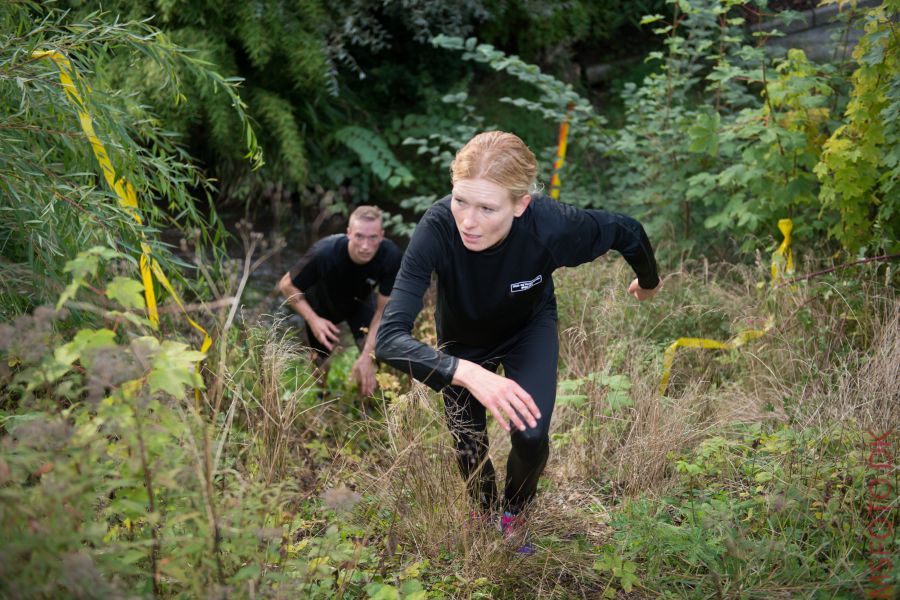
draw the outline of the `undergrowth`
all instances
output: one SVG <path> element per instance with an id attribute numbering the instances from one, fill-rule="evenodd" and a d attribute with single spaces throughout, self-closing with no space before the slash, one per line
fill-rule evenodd
<path id="1" fill-rule="evenodd" d="M 197 383 L 190 347 L 156 340 L 145 322 L 131 317 L 88 273 L 74 299 L 76 311 L 94 305 L 106 327 L 88 327 L 62 310 L 42 309 L 3 326 L 4 382 L 0 468 L 0 593 L 5 597 L 124 597 L 131 594 L 171 597 L 569 598 L 624 597 L 854 598 L 864 594 L 867 587 L 867 432 L 885 432 L 898 423 L 897 391 L 900 340 L 895 282 L 884 267 L 862 267 L 856 278 L 820 278 L 771 290 L 765 268 L 685 263 L 666 277 L 663 290 L 652 302 L 637 304 L 623 292 L 629 276 L 618 262 L 602 261 L 558 274 L 561 368 L 550 461 L 527 520 L 539 553 L 523 560 L 493 528 L 472 523 L 437 393 L 383 368 L 376 397 L 363 399 L 346 380 L 354 353 L 338 353 L 326 381 L 316 381 L 296 330 L 271 317 L 232 328 L 220 314 L 218 343 L 209 355 L 198 403 L 189 389 Z M 757 327 L 771 316 L 775 322 L 768 334 L 733 351 L 679 349 L 666 395 L 658 392 L 662 350 L 678 336 L 731 337 L 743 328 Z M 501 473 L 509 440 L 491 423 L 492 455 Z M 423 337 L 434 336 L 428 314 L 418 324 Z"/>

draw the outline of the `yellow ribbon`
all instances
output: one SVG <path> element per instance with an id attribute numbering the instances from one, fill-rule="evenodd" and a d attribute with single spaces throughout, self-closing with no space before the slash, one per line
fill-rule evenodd
<path id="1" fill-rule="evenodd" d="M 742 331 L 730 340 L 726 342 L 702 338 L 679 338 L 665 349 L 663 360 L 663 373 L 659 387 L 660 394 L 664 395 L 668 384 L 677 348 L 682 347 L 731 350 L 739 347 L 747 342 L 762 336 L 774 326 L 774 319 L 770 316 L 763 329 Z"/>
<path id="2" fill-rule="evenodd" d="M 791 219 L 780 219 L 778 223 L 778 227 L 784 238 L 772 257 L 771 270 L 772 280 L 773 284 L 779 282 L 783 275 L 790 276 L 794 274 L 794 265 L 791 244 L 792 240 L 791 236 L 793 224 Z"/>
<path id="3" fill-rule="evenodd" d="M 729 341 L 725 342 L 702 338 L 680 338 L 668 346 L 664 352 L 662 374 L 659 389 L 661 395 L 665 394 L 670 377 L 676 350 L 680 347 L 687 347 L 709 349 L 723 349 L 728 350 L 737 348 L 749 341 L 760 337 L 773 328 L 774 318 L 770 315 L 763 329 L 742 331 Z M 776 283 L 782 278 L 782 274 L 791 275 L 795 272 L 791 244 L 791 235 L 793 224 L 791 219 L 779 219 L 778 226 L 784 237 L 783 241 L 773 255 L 771 264 L 772 284 Z"/>
<path id="4" fill-rule="evenodd" d="M 117 197 L 120 205 L 132 216 L 139 225 L 143 224 L 135 191 L 132 185 L 123 178 L 117 179 L 115 171 L 103 144 L 95 132 L 92 119 L 73 79 L 78 76 L 68 59 L 59 51 L 34 51 L 31 56 L 35 59 L 50 58 L 59 67 L 60 80 L 66 95 L 75 107 L 82 128 L 91 145 L 95 157 L 100 165 L 104 178 Z M 171 295 L 176 304 L 182 309 L 188 322 L 196 329 L 202 333 L 204 338 L 201 347 L 201 352 L 205 352 L 211 345 L 212 341 L 206 330 L 189 317 L 180 298 L 173 288 L 157 261 L 151 257 L 151 249 L 147 243 L 141 240 L 140 274 L 144 287 L 149 321 L 154 327 L 158 327 L 159 321 L 157 304 L 153 284 L 153 275 Z M 90 93 L 90 89 L 86 84 L 85 89 Z"/>

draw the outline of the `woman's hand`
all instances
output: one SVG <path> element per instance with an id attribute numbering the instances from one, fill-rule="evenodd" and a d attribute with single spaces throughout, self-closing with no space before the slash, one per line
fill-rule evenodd
<path id="1" fill-rule="evenodd" d="M 339 329 L 334 323 L 327 319 L 321 317 L 317 317 L 309 321 L 309 326 L 315 337 L 327 350 L 332 351 L 339 338 Z"/>
<path id="2" fill-rule="evenodd" d="M 488 409 L 506 431 L 510 431 L 510 421 L 520 430 L 526 430 L 526 421 L 530 427 L 536 427 L 540 413 L 531 396 L 513 380 L 496 374 L 472 362 L 460 359 L 452 383 L 464 387 L 483 405 Z"/>
<path id="3" fill-rule="evenodd" d="M 661 283 L 652 289 L 645 289 L 640 286 L 636 277 L 628 287 L 628 293 L 640 301 L 652 298 L 657 293 L 661 286 Z"/>

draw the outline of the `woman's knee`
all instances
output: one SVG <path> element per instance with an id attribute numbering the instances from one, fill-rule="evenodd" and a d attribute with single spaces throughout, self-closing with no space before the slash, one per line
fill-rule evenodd
<path id="1" fill-rule="evenodd" d="M 538 455 L 546 451 L 549 446 L 549 437 L 547 432 L 539 423 L 538 427 L 532 428 L 528 428 L 523 431 L 513 431 L 511 438 L 511 442 L 514 449 L 521 455 Z"/>

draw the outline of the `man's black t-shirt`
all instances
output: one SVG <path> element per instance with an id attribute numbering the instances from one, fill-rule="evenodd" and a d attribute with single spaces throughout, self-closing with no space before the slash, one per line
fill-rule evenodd
<path id="1" fill-rule="evenodd" d="M 292 284 L 301 291 L 315 312 L 320 316 L 335 322 L 346 320 L 356 313 L 362 303 L 367 302 L 376 286 L 382 295 L 390 296 L 400 264 L 402 252 L 392 240 L 383 239 L 376 253 L 370 261 L 361 265 L 353 262 L 348 251 L 349 238 L 344 234 L 334 234 L 315 243 L 291 271 Z"/>
<path id="2" fill-rule="evenodd" d="M 415 231 L 406 252 L 379 329 L 376 353 L 380 359 L 438 389 L 450 383 L 458 362 L 453 356 L 438 351 L 410 337 L 413 323 L 422 306 L 422 299 L 434 271 L 438 276 L 436 318 L 438 341 L 451 349 L 457 345 L 487 349 L 494 348 L 519 331 L 543 311 L 556 311 L 552 272 L 562 266 L 574 266 L 591 261 L 612 249 L 619 251 L 634 270 L 642 288 L 653 289 L 660 283 L 652 248 L 640 223 L 624 215 L 597 210 L 581 209 L 555 201 L 544 195 L 533 195 L 531 203 L 522 215 L 514 220 L 509 235 L 497 245 L 480 253 L 465 249 L 451 212 L 449 196 L 435 203 L 422 218 Z"/>

